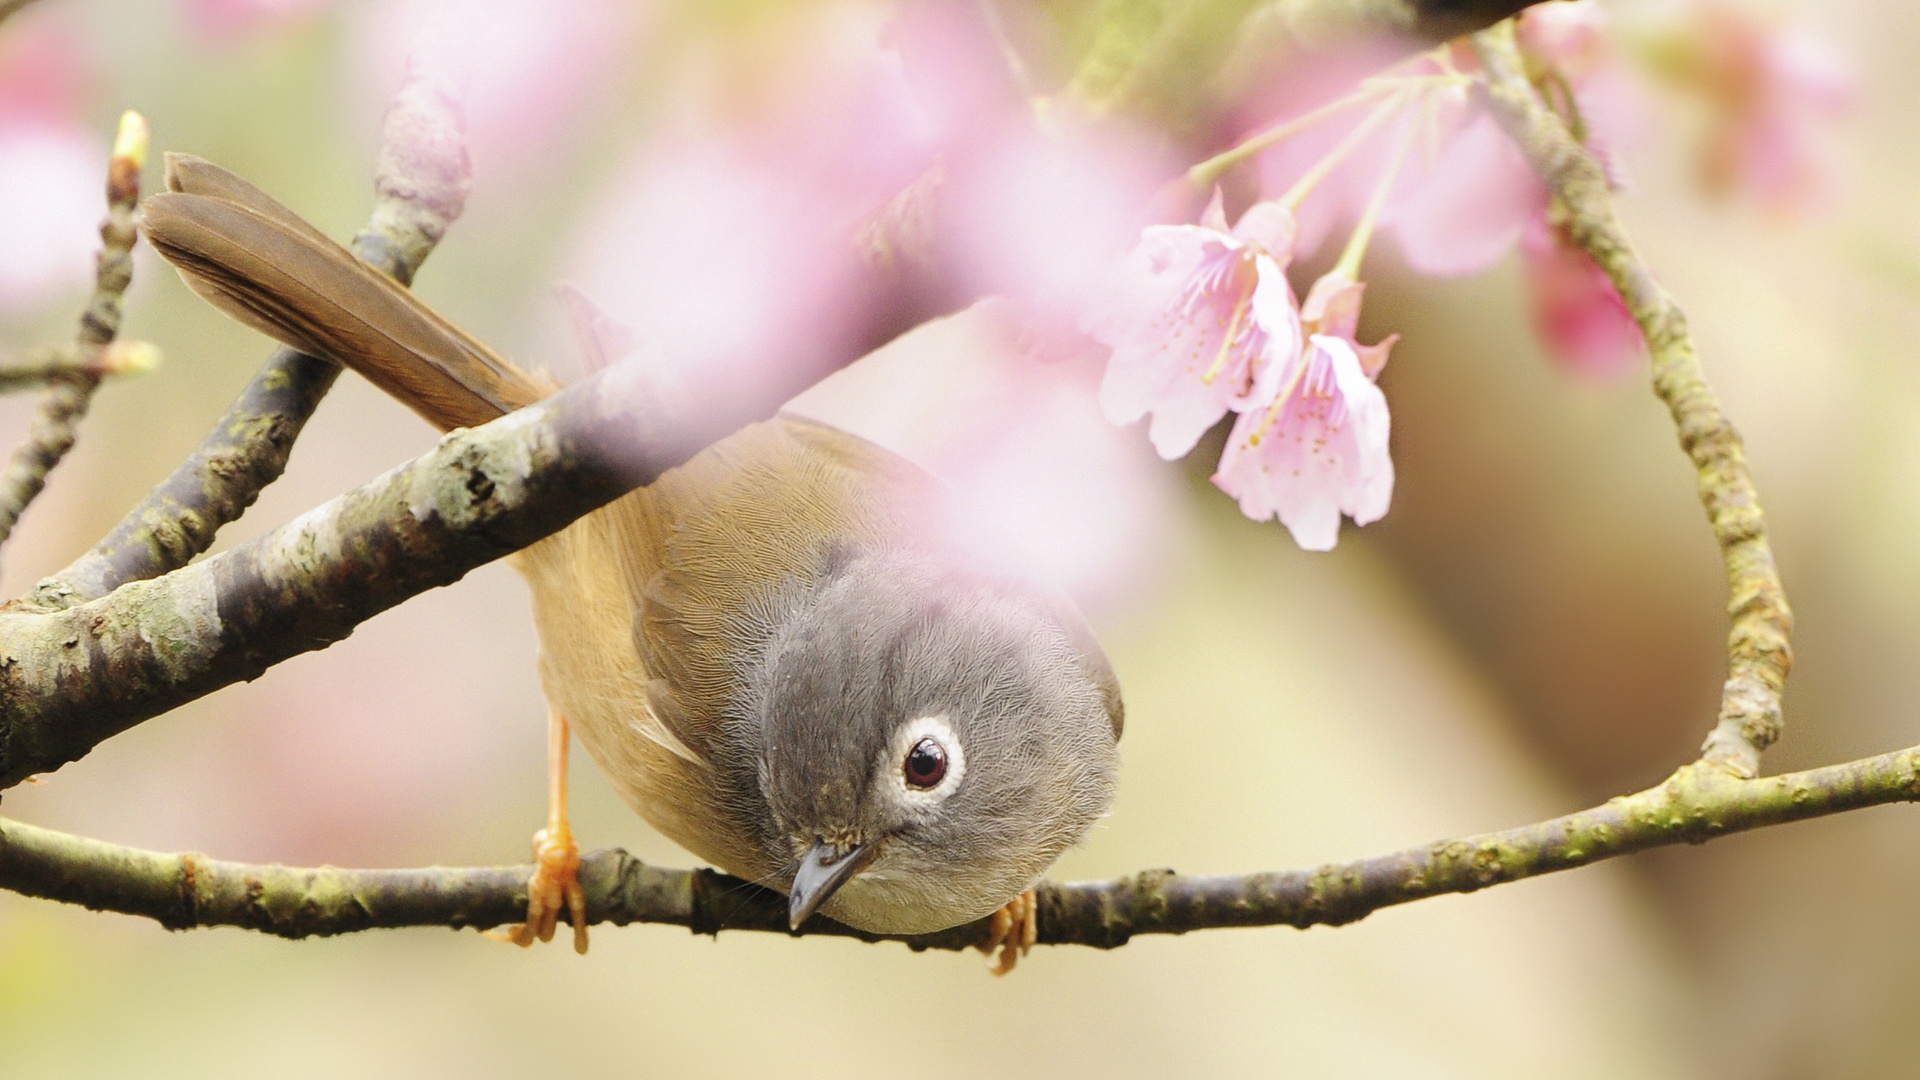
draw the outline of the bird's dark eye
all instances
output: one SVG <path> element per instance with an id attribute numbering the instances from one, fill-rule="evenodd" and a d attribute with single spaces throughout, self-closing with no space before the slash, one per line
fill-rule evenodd
<path id="1" fill-rule="evenodd" d="M 924 790 L 936 787 L 946 774 L 948 766 L 947 754 L 939 742 L 931 738 L 922 738 L 910 750 L 904 763 L 904 776 L 910 786 Z"/>

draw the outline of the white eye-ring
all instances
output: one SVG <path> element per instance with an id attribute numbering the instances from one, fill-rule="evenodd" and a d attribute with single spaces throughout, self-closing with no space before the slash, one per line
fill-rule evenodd
<path id="1" fill-rule="evenodd" d="M 880 767 L 907 806 L 929 808 L 951 795 L 961 782 L 966 770 L 965 753 L 960 741 L 944 717 L 936 715 L 916 718 L 905 723 L 896 731 Z"/>

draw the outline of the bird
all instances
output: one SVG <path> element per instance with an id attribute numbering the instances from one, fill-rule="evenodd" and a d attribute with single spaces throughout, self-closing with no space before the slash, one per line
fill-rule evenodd
<path id="1" fill-rule="evenodd" d="M 861 930 L 897 936 L 927 933 L 989 917 L 997 971 L 1008 971 L 1038 934 L 1032 887 L 1051 864 L 1112 808 L 1125 712 L 1116 675 L 1084 617 L 1059 589 L 979 565 L 947 537 L 952 492 L 934 476 L 886 449 L 826 424 L 783 413 L 724 437 L 680 466 L 512 556 L 530 587 L 549 722 L 549 819 L 536 838 L 527 920 L 504 935 L 523 945 L 550 938 L 564 909 L 580 952 L 588 945 L 578 851 L 565 810 L 570 731 L 634 811 L 677 844 L 728 873 L 785 892 L 794 930 L 816 913 Z M 554 379 L 509 362 L 239 176 L 196 156 L 167 155 L 167 189 L 144 203 L 145 234 L 191 289 L 228 314 L 293 348 L 354 369 L 443 431 L 482 424 L 558 391 Z M 576 292 L 564 295 L 591 366 L 622 350 L 609 321 Z"/>

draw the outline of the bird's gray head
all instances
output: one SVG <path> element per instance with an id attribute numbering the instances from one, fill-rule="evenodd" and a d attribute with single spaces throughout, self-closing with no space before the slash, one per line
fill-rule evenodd
<path id="1" fill-rule="evenodd" d="M 1103 654 L 1068 602 L 1021 583 L 962 574 L 909 552 L 891 551 L 835 561 L 821 580 L 773 605 L 766 649 L 749 673 L 744 743 L 756 747 L 756 779 L 767 808 L 762 839 L 769 865 L 784 866 L 795 926 L 816 909 L 852 926 L 883 933 L 925 933 L 986 916 L 1029 886 L 1112 805 L 1121 714 L 1117 687 Z"/>

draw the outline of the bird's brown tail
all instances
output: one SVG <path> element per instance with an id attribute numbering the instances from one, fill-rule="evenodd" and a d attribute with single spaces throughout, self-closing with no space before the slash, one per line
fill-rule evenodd
<path id="1" fill-rule="evenodd" d="M 191 155 L 167 154 L 167 192 L 150 197 L 145 204 L 146 233 L 154 248 L 174 265 L 190 288 L 232 317 L 300 351 L 332 360 L 356 371 L 442 429 L 479 425 L 548 395 L 552 389 L 456 327 L 396 283 L 361 262 L 288 209 L 231 172 Z"/>

